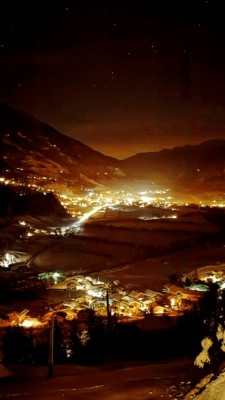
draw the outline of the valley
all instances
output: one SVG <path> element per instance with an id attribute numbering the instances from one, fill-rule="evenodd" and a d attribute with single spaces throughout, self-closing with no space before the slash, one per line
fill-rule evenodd
<path id="1" fill-rule="evenodd" d="M 197 145 L 138 155 L 125 160 L 118 160 L 105 156 L 83 144 L 66 137 L 52 128 L 20 112 L 1 105 L 0 110 L 0 184 L 0 335 L 6 363 L 10 365 L 21 363 L 46 364 L 50 330 L 55 331 L 54 354 L 54 363 L 92 364 L 140 360 L 151 364 L 155 360 L 167 363 L 169 369 L 172 357 L 193 360 L 204 329 L 200 323 L 203 299 L 210 292 L 212 283 L 216 282 L 222 292 L 225 284 L 225 218 L 223 141 L 214 140 Z M 164 396 L 175 396 L 175 392 L 165 383 Z M 185 347 L 178 341 L 181 336 L 185 339 Z M 193 328 L 190 335 L 187 329 L 189 322 Z M 180 389 L 176 393 L 184 393 L 189 387 Z M 172 381 L 179 385 L 179 378 Z"/>

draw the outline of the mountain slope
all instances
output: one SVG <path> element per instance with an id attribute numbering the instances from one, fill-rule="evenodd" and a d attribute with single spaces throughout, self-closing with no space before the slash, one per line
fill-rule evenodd
<path id="1" fill-rule="evenodd" d="M 154 180 L 158 183 L 168 184 L 174 188 L 184 188 L 195 189 L 200 191 L 215 190 L 225 191 L 225 140 L 210 140 L 197 145 L 188 145 L 181 147 L 176 147 L 172 149 L 164 149 L 158 152 L 141 153 L 126 159 L 121 162 L 121 166 L 127 173 L 128 177 L 139 178 L 141 175 L 143 179 L 150 179 Z"/>
<path id="2" fill-rule="evenodd" d="M 14 110 L 4 104 L 0 104 L 0 183 L 5 180 L 15 184 L 20 184 L 46 191 L 51 190 L 60 193 L 72 190 L 77 193 L 80 189 L 107 186 L 120 182 L 123 187 L 127 184 L 129 188 L 137 188 L 136 184 L 142 182 L 144 187 L 151 181 L 160 186 L 166 186 L 175 191 L 186 193 L 225 193 L 225 140 L 212 140 L 196 145 L 188 145 L 171 149 L 164 149 L 158 152 L 140 153 L 121 161 L 103 154 L 78 141 L 64 135 L 53 128 L 37 120 L 22 112 Z"/>
<path id="3" fill-rule="evenodd" d="M 83 187 L 92 187 L 97 185 L 114 179 L 119 171 L 116 159 L 104 155 L 96 151 L 80 142 L 66 136 L 49 126 L 37 120 L 22 112 L 14 110 L 3 104 L 0 107 L 0 175 L 8 179 L 27 184 L 50 188 L 56 188 L 63 185 L 79 189 Z"/>

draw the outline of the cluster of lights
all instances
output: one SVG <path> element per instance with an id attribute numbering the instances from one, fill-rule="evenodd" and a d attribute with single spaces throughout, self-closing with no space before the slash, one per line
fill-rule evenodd
<path id="1" fill-rule="evenodd" d="M 90 277 L 74 277 L 72 280 L 74 290 L 83 292 L 81 296 L 75 299 L 74 298 L 69 302 L 64 302 L 64 306 L 75 312 L 80 309 L 82 303 L 82 307 L 91 307 L 100 315 L 106 315 L 106 294 L 108 291 L 109 299 L 110 311 L 112 315 L 117 314 L 121 317 L 142 317 L 143 313 L 150 313 L 151 304 L 158 301 L 153 298 L 149 298 L 148 294 L 128 291 L 120 284 L 117 289 L 117 285 L 113 285 L 113 291 L 110 284 L 94 280 Z M 183 312 L 187 304 L 181 301 L 181 299 L 175 296 L 176 297 L 169 298 L 169 303 L 164 306 L 155 305 L 152 312 L 157 315 L 166 313 Z M 71 283 L 68 277 L 67 279 L 60 284 L 58 288 L 67 287 Z M 160 299 L 164 298 L 165 294 L 161 294 Z M 120 300 L 118 300 L 118 293 L 120 296 Z"/>
<path id="2" fill-rule="evenodd" d="M 44 175 L 41 177 L 33 175 L 27 175 L 24 179 L 19 177 L 15 180 L 14 178 L 0 176 L 0 183 L 7 185 L 27 187 L 35 190 L 36 191 L 45 193 L 50 192 L 56 193 L 61 203 L 72 216 L 76 217 L 83 214 L 83 209 L 86 209 L 88 213 L 91 207 L 111 205 L 126 206 L 136 206 L 144 208 L 145 207 L 151 205 L 158 207 L 168 208 L 175 204 L 188 206 L 190 204 L 186 202 L 181 202 L 174 199 L 169 195 L 170 189 L 167 188 L 163 189 L 155 189 L 139 191 L 129 192 L 125 190 L 106 190 L 101 193 L 97 190 L 84 190 L 82 195 L 76 196 L 72 193 L 66 194 L 62 191 L 62 187 L 57 184 L 57 179 L 49 176 Z M 220 200 L 211 200 L 206 202 L 200 201 L 197 204 L 201 207 L 209 206 L 223 208 L 225 207 L 225 202 Z M 45 190 L 40 184 L 40 179 L 45 183 Z M 23 171 L 23 168 L 17 166 L 16 171 Z M 61 170 L 59 171 L 61 174 L 65 171 Z M 7 169 L 5 172 L 10 173 Z M 34 182 L 29 183 L 29 180 Z"/>
<path id="3" fill-rule="evenodd" d="M 86 215 L 90 216 L 101 210 L 103 211 L 107 208 L 112 209 L 116 207 L 131 207 L 144 208 L 150 206 L 174 210 L 172 206 L 189 206 L 190 203 L 178 201 L 169 194 L 170 189 L 155 190 L 151 189 L 152 190 L 131 193 L 124 190 L 111 190 L 99 192 L 99 190 L 85 190 L 82 195 L 75 196 L 72 194 L 62 194 L 58 195 L 60 202 L 72 216 L 77 218 L 82 217 L 86 220 Z M 208 204 L 212 207 L 225 207 L 225 203 L 214 200 Z M 175 213 L 167 217 L 176 219 L 177 215 Z M 207 206 L 201 201 L 197 204 L 201 207 Z"/>
<path id="4" fill-rule="evenodd" d="M 3 256 L 0 261 L 0 266 L 6 268 L 10 267 L 8 266 L 16 262 L 16 258 L 14 254 L 12 253 L 6 252 Z"/>
<path id="5" fill-rule="evenodd" d="M 40 327 L 44 325 L 40 322 L 40 320 L 39 322 L 37 318 L 30 318 L 30 317 L 25 319 L 18 325 L 25 328 L 31 328 Z"/>
<path id="6" fill-rule="evenodd" d="M 116 206 L 127 207 L 133 206 L 142 208 L 146 207 L 150 205 L 157 207 L 169 208 L 172 204 L 172 197 L 167 195 L 168 189 L 164 190 L 160 190 L 131 193 L 123 190 L 119 191 L 114 191 L 112 190 L 99 193 L 100 192 L 92 190 L 88 190 L 81 196 L 71 196 L 63 194 L 59 195 L 59 199 L 61 203 L 67 210 L 71 215 L 75 217 L 84 216 L 84 220 L 86 220 L 85 215 L 92 215 L 104 208 L 112 208 Z M 85 212 L 82 210 L 85 209 Z"/>

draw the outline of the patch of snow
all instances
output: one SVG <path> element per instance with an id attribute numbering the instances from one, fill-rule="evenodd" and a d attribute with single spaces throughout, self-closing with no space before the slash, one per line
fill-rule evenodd
<path id="1" fill-rule="evenodd" d="M 211 339 L 208 337 L 207 337 L 203 339 L 201 343 L 203 349 L 201 353 L 196 357 L 194 364 L 199 367 L 202 368 L 204 367 L 205 363 L 209 363 L 209 365 L 211 361 L 210 360 L 208 353 L 209 348 L 211 347 L 213 343 Z"/>
<path id="2" fill-rule="evenodd" d="M 222 341 L 221 344 L 221 349 L 224 353 L 225 351 L 225 331 L 219 323 L 216 335 L 217 336 L 217 340 L 220 341 L 220 340 Z"/>
<path id="3" fill-rule="evenodd" d="M 202 380 L 201 380 L 199 384 L 186 395 L 185 400 L 225 400 L 225 372 L 222 372 L 217 378 L 212 380 L 213 376 L 213 374 L 211 374 L 207 376 Z M 203 390 L 200 394 L 199 391 L 203 389 Z"/>

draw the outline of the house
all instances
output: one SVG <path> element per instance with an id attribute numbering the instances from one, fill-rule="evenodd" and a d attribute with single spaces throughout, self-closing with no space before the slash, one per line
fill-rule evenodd
<path id="1" fill-rule="evenodd" d="M 204 292 L 199 291 L 195 290 L 190 290 L 174 285 L 167 284 L 166 286 L 167 290 L 167 294 L 171 294 L 176 296 L 180 296 L 180 297 L 185 298 L 192 299 L 190 300 L 196 301 L 200 298 L 204 296 Z"/>
<path id="2" fill-rule="evenodd" d="M 143 300 L 143 304 L 145 307 L 149 307 L 155 300 L 151 298 L 150 298 L 146 300 Z"/>
<path id="3" fill-rule="evenodd" d="M 112 297 L 113 300 L 121 301 L 123 297 L 123 294 L 119 293 L 113 293 L 111 297 Z"/>
<path id="4" fill-rule="evenodd" d="M 144 292 L 145 295 L 149 297 L 153 300 L 159 295 L 158 292 L 152 291 L 154 290 L 146 289 Z"/>
<path id="5" fill-rule="evenodd" d="M 153 314 L 164 314 L 165 312 L 165 311 L 164 307 L 158 305 L 154 307 L 153 310 Z"/>
<path id="6" fill-rule="evenodd" d="M 122 297 L 122 301 L 127 302 L 125 303 L 129 303 L 131 299 L 129 295 L 126 295 Z"/>
<path id="7" fill-rule="evenodd" d="M 132 290 L 129 294 L 130 297 L 137 298 L 140 293 L 134 290 Z"/>
<path id="8" fill-rule="evenodd" d="M 140 292 L 136 298 L 137 300 L 142 301 L 146 300 L 147 298 L 147 297 L 144 293 Z"/>

